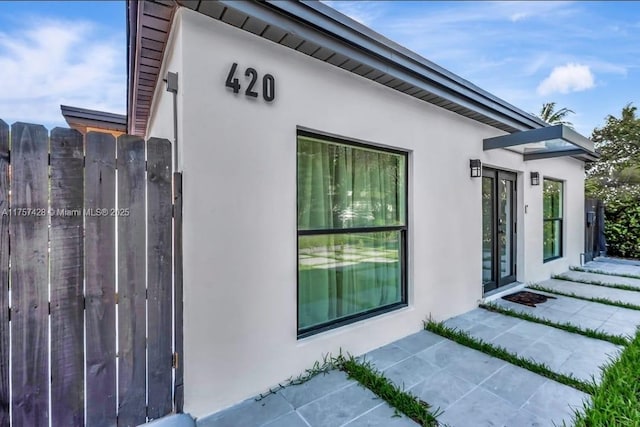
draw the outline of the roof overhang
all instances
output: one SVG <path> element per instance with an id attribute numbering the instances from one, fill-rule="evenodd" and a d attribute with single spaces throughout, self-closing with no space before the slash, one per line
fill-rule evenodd
<path id="1" fill-rule="evenodd" d="M 489 150 L 503 148 L 523 154 L 524 161 L 565 156 L 571 156 L 586 161 L 596 161 L 600 156 L 595 150 L 593 142 L 567 126 L 562 124 L 518 132 L 511 134 L 489 138 L 483 140 L 483 150 Z"/>
<path id="2" fill-rule="evenodd" d="M 127 0 L 127 66 L 128 70 L 127 89 L 127 123 L 128 133 L 143 136 L 145 135 L 153 96 L 158 80 L 165 49 L 177 3 L 170 0 Z"/>
<path id="3" fill-rule="evenodd" d="M 84 133 L 93 130 L 104 130 L 115 133 L 125 133 L 127 130 L 127 115 L 118 114 L 69 106 L 62 105 L 60 107 L 63 116 L 70 127 Z"/>
<path id="4" fill-rule="evenodd" d="M 129 66 L 129 88 L 128 95 L 129 133 L 145 134 L 155 86 L 159 78 L 158 74 L 176 4 L 191 9 L 237 28 L 368 79 L 397 91 L 509 133 L 547 126 L 539 118 L 516 107 L 390 40 L 319 1 L 290 1 L 204 0 L 151 0 L 141 1 L 129 0 L 128 6 Z"/>

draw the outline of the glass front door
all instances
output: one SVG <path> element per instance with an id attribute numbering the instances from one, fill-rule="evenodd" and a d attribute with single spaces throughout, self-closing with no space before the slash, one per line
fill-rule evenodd
<path id="1" fill-rule="evenodd" d="M 483 167 L 482 188 L 483 240 L 482 263 L 482 277 L 485 293 L 516 280 L 515 240 L 516 224 L 515 206 L 516 194 L 516 175 L 512 173 Z"/>

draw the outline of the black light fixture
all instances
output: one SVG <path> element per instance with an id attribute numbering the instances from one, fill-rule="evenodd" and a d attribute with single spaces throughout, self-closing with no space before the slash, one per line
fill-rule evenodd
<path id="1" fill-rule="evenodd" d="M 470 176 L 473 178 L 481 177 L 482 171 L 481 173 L 482 165 L 481 160 L 479 159 L 470 159 Z"/>
<path id="2" fill-rule="evenodd" d="M 539 177 L 539 172 L 532 172 L 530 173 L 531 185 L 534 186 L 538 186 L 540 182 Z"/>

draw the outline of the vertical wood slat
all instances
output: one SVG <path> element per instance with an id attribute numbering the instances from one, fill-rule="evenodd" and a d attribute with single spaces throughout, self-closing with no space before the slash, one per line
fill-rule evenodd
<path id="1" fill-rule="evenodd" d="M 4 121 L 0 120 L 0 426 L 6 426 L 10 425 L 9 413 L 10 403 L 9 378 L 9 253 L 9 222 L 10 218 L 9 193 L 9 127 Z"/>
<path id="2" fill-rule="evenodd" d="M 49 425 L 48 300 L 48 141 L 47 129 L 40 125 L 14 123 L 12 127 L 11 159 L 12 169 L 12 209 L 17 209 L 10 221 L 12 304 L 12 350 L 12 425 L 36 427 Z"/>
<path id="3" fill-rule="evenodd" d="M 174 350 L 178 357 L 178 363 L 175 369 L 174 386 L 174 399 L 175 411 L 179 413 L 183 413 L 184 399 L 184 367 L 183 324 L 183 271 L 182 218 L 183 201 L 182 186 L 182 174 L 176 171 L 173 175 L 174 217 L 174 296 Z"/>
<path id="4" fill-rule="evenodd" d="M 146 271 L 145 218 L 145 162 L 144 141 L 139 137 L 124 135 L 117 139 L 117 157 L 118 249 L 118 298 L 119 384 L 118 425 L 129 426 L 146 422 L 146 351 L 145 346 L 146 330 L 146 288 L 145 279 Z"/>
<path id="5" fill-rule="evenodd" d="M 116 399 L 116 308 L 115 302 L 116 262 L 115 215 L 97 215 L 106 209 L 109 214 L 115 207 L 116 188 L 115 177 L 115 162 L 116 144 L 115 139 L 111 134 L 89 132 L 86 137 L 85 181 L 84 204 L 87 213 L 85 217 L 85 254 L 86 276 L 85 293 L 86 315 L 86 410 L 87 414 L 86 425 L 101 427 L 116 425 L 117 404 Z"/>
<path id="6" fill-rule="evenodd" d="M 172 255 L 171 236 L 172 225 L 171 172 L 171 144 L 167 139 L 150 138 L 147 145 L 147 246 L 148 268 L 147 272 L 148 288 L 147 304 L 148 320 L 148 417 L 154 420 L 170 413 L 173 409 L 171 388 L 172 384 Z"/>
<path id="7" fill-rule="evenodd" d="M 50 240 L 50 308 L 51 336 L 51 420 L 53 426 L 84 426 L 84 312 L 83 289 L 84 270 L 83 237 L 83 189 L 84 185 L 83 166 L 83 137 L 77 130 L 56 128 L 51 131 L 50 144 L 50 193 L 51 217 Z"/>

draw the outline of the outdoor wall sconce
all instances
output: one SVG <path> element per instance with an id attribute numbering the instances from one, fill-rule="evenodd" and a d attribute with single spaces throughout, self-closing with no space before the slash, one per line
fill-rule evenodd
<path id="1" fill-rule="evenodd" d="M 532 172 L 530 173 L 531 185 L 534 186 L 538 186 L 540 182 L 539 179 L 539 172 Z"/>
<path id="2" fill-rule="evenodd" d="M 470 176 L 473 178 L 481 177 L 482 173 L 481 169 L 482 169 L 481 159 L 471 159 L 470 162 Z"/>

